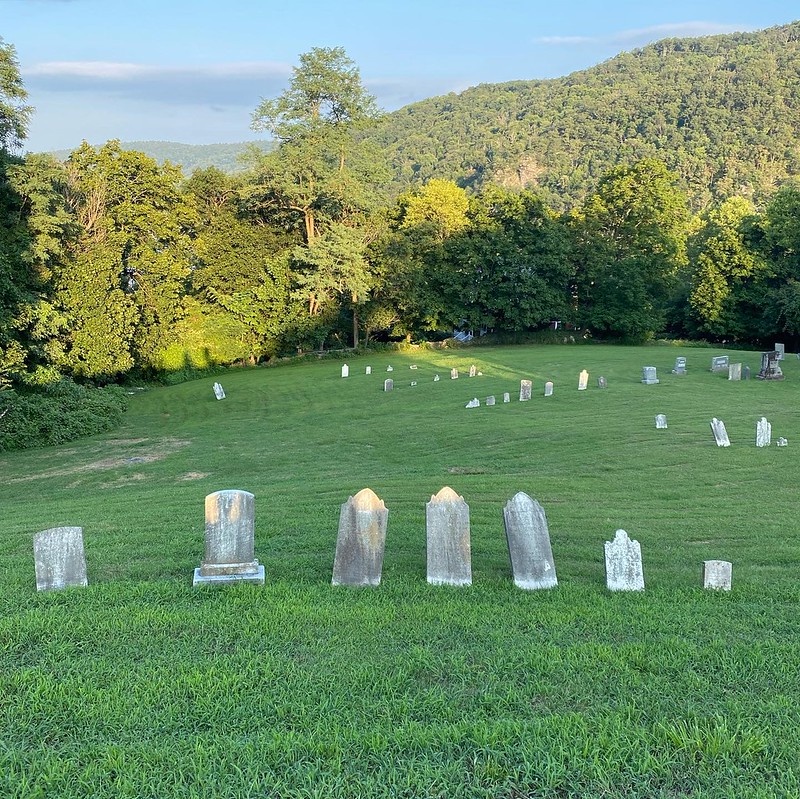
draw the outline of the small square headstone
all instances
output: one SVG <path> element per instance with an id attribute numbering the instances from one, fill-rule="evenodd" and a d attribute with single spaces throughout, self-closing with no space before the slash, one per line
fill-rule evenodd
<path id="1" fill-rule="evenodd" d="M 708 560 L 703 562 L 703 588 L 705 589 L 730 591 L 732 584 L 732 563 L 719 560 Z"/>
<path id="2" fill-rule="evenodd" d="M 365 372 L 367 375 L 371 375 L 372 371 L 372 367 L 371 366 L 367 366 Z"/>
<path id="3" fill-rule="evenodd" d="M 774 348 L 775 352 L 777 352 L 777 360 L 784 360 L 785 356 L 785 344 L 781 343 L 775 343 Z"/>
<path id="4" fill-rule="evenodd" d="M 552 381 L 546 381 L 544 389 L 544 397 L 548 397 L 553 395 L 554 385 Z"/>
<path id="5" fill-rule="evenodd" d="M 579 377 L 578 390 L 582 391 L 587 389 L 588 381 L 588 371 L 584 369 L 580 372 Z"/>
<path id="6" fill-rule="evenodd" d="M 644 581 L 642 563 L 641 548 L 638 541 L 630 539 L 625 530 L 617 529 L 614 540 L 605 542 L 605 563 L 607 587 L 612 591 L 644 591 Z"/>
<path id="7" fill-rule="evenodd" d="M 729 365 L 728 370 L 728 381 L 740 381 L 742 372 L 742 363 L 734 363 Z"/>
<path id="8" fill-rule="evenodd" d="M 601 375 L 598 379 L 598 387 L 602 389 L 608 388 L 607 387 L 607 381 L 605 377 Z"/>
<path id="9" fill-rule="evenodd" d="M 415 364 L 411 364 L 409 368 L 412 370 L 417 370 L 418 368 L 419 367 Z"/>
<path id="10" fill-rule="evenodd" d="M 343 364 L 341 368 L 341 377 L 346 379 L 349 375 L 349 368 L 348 364 Z"/>
<path id="11" fill-rule="evenodd" d="M 676 357 L 675 364 L 672 373 L 678 375 L 686 375 L 686 357 L 680 356 Z"/>
<path id="12" fill-rule="evenodd" d="M 504 392 L 503 397 L 503 402 L 508 404 L 511 400 L 510 399 L 510 392 Z"/>
<path id="13" fill-rule="evenodd" d="M 655 423 L 656 429 L 667 429 L 668 425 L 667 424 L 667 419 L 665 414 L 659 414 L 655 416 Z"/>
<path id="14" fill-rule="evenodd" d="M 49 529 L 36 534 L 33 539 L 34 559 L 37 591 L 59 590 L 75 586 L 84 587 L 88 585 L 83 539 L 83 531 L 81 527 L 60 527 Z"/>
<path id="15" fill-rule="evenodd" d="M 642 370 L 642 383 L 648 385 L 658 384 L 660 382 L 657 377 L 657 371 L 656 367 L 650 366 L 645 366 Z"/>
<path id="16" fill-rule="evenodd" d="M 519 401 L 527 401 L 531 399 L 532 387 L 532 380 L 520 380 L 520 388 Z"/>
<path id="17" fill-rule="evenodd" d="M 788 440 L 784 437 L 779 437 L 776 443 L 777 447 L 783 447 L 788 446 Z"/>
<path id="18" fill-rule="evenodd" d="M 410 384 L 411 387 L 417 386 L 417 381 L 411 381 Z"/>
<path id="19" fill-rule="evenodd" d="M 497 403 L 496 402 L 495 396 L 488 396 L 486 399 L 485 404 L 488 406 L 493 406 Z"/>
<path id="20" fill-rule="evenodd" d="M 389 378 L 387 378 L 384 382 L 384 392 L 392 391 L 394 386 L 393 385 L 393 379 Z"/>
<path id="21" fill-rule="evenodd" d="M 716 356 L 712 357 L 711 366 L 711 371 L 714 372 L 727 371 L 729 364 L 729 355 L 723 355 L 721 356 Z"/>

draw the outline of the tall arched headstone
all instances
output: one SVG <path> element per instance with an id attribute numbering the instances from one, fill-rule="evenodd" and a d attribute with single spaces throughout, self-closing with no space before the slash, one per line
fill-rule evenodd
<path id="1" fill-rule="evenodd" d="M 444 487 L 426 504 L 427 540 L 427 582 L 436 585 L 468 585 L 472 583 L 469 507 L 463 498 L 449 487 Z"/>
<path id="2" fill-rule="evenodd" d="M 525 589 L 545 589 L 557 586 L 557 580 L 545 512 L 541 505 L 523 492 L 518 492 L 504 507 L 504 522 L 514 582 L 519 587 Z"/>
<path id="3" fill-rule="evenodd" d="M 348 499 L 341 507 L 332 581 L 332 585 L 376 586 L 380 583 L 381 577 L 388 517 L 388 512 L 383 501 L 368 487 Z"/>
<path id="4" fill-rule="evenodd" d="M 607 587 L 612 591 L 644 591 L 644 584 L 641 550 L 639 542 L 630 538 L 625 530 L 617 529 L 614 540 L 605 542 L 605 563 Z"/>

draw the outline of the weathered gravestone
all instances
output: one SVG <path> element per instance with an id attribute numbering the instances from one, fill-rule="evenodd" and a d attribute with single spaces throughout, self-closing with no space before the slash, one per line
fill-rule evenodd
<path id="1" fill-rule="evenodd" d="M 762 353 L 761 360 L 761 369 L 757 375 L 758 379 L 769 380 L 782 380 L 784 376 L 778 361 L 778 353 L 773 351 Z"/>
<path id="2" fill-rule="evenodd" d="M 601 375 L 598 379 L 598 388 L 604 389 L 607 388 L 607 381 L 605 377 Z"/>
<path id="3" fill-rule="evenodd" d="M 724 355 L 722 356 L 716 356 L 712 357 L 711 367 L 710 371 L 715 372 L 727 371 L 729 364 L 729 356 Z"/>
<path id="4" fill-rule="evenodd" d="M 763 417 L 757 422 L 756 433 L 756 446 L 761 448 L 770 446 L 771 442 L 771 425 L 765 417 Z"/>
<path id="5" fill-rule="evenodd" d="M 740 381 L 742 373 L 742 363 L 735 363 L 733 364 L 729 364 L 728 373 L 728 381 Z"/>
<path id="6" fill-rule="evenodd" d="M 222 490 L 205 496 L 205 554 L 200 566 L 194 570 L 193 584 L 243 582 L 264 584 L 264 568 L 254 557 L 254 494 L 241 490 Z"/>
<path id="7" fill-rule="evenodd" d="M 488 396 L 486 399 L 485 404 L 488 406 L 493 406 L 496 404 L 496 400 L 495 396 Z"/>
<path id="8" fill-rule="evenodd" d="M 463 498 L 449 487 L 444 487 L 426 504 L 427 540 L 427 582 L 434 585 L 470 585 L 472 581 L 471 560 L 469 507 Z"/>
<path id="9" fill-rule="evenodd" d="M 504 507 L 504 523 L 514 582 L 516 586 L 525 589 L 545 589 L 557 586 L 557 580 L 545 512 L 541 505 L 523 492 L 518 492 Z"/>
<path id="10" fill-rule="evenodd" d="M 83 531 L 81 527 L 59 527 L 49 529 L 36 534 L 33 539 L 34 559 L 37 591 L 59 590 L 75 586 L 88 586 L 83 540 Z"/>
<path id="11" fill-rule="evenodd" d="M 784 437 L 779 437 L 776 443 L 777 447 L 783 447 L 788 446 L 788 440 Z"/>
<path id="12" fill-rule="evenodd" d="M 703 585 L 704 589 L 708 589 L 730 591 L 732 584 L 732 563 L 719 560 L 708 560 L 703 562 Z"/>
<path id="13" fill-rule="evenodd" d="M 519 401 L 527 401 L 531 399 L 532 389 L 532 380 L 520 380 L 520 388 Z"/>
<path id="14" fill-rule="evenodd" d="M 554 385 L 552 381 L 546 381 L 544 389 L 544 397 L 548 397 L 553 395 Z"/>
<path id="15" fill-rule="evenodd" d="M 465 406 L 465 408 L 475 408 L 480 407 L 480 402 L 478 398 L 474 398 L 468 402 Z"/>
<path id="16" fill-rule="evenodd" d="M 469 377 L 475 377 L 477 373 L 477 370 L 475 365 L 471 365 L 469 369 Z"/>
<path id="17" fill-rule="evenodd" d="M 348 364 L 343 364 L 341 368 L 341 377 L 346 379 L 349 375 L 349 368 Z"/>
<path id="18" fill-rule="evenodd" d="M 377 586 L 381 579 L 388 515 L 388 509 L 370 488 L 364 488 L 341 506 L 332 581 L 332 585 Z"/>
<path id="19" fill-rule="evenodd" d="M 648 385 L 658 384 L 660 382 L 657 376 L 657 371 L 656 367 L 650 366 L 645 366 L 642 370 L 642 383 Z"/>
<path id="20" fill-rule="evenodd" d="M 413 387 L 417 386 L 417 381 L 410 381 L 410 386 Z"/>
<path id="21" fill-rule="evenodd" d="M 440 381 L 440 377 L 439 374 L 435 374 L 433 380 L 434 382 L 438 382 Z"/>
<path id="22" fill-rule="evenodd" d="M 675 364 L 672 373 L 678 375 L 684 375 L 687 373 L 686 368 L 686 358 L 681 356 L 676 357 Z"/>
<path id="23" fill-rule="evenodd" d="M 668 429 L 666 414 L 659 414 L 655 416 L 655 423 L 656 429 Z"/>
<path id="24" fill-rule="evenodd" d="M 775 343 L 774 350 L 777 354 L 777 360 L 784 360 L 785 356 L 785 344 L 781 343 Z"/>
<path id="25" fill-rule="evenodd" d="M 510 396 L 510 392 L 504 392 L 503 397 L 503 402 L 506 403 L 510 403 L 511 399 Z"/>
<path id="26" fill-rule="evenodd" d="M 372 371 L 372 367 L 371 366 L 367 366 L 365 372 L 367 375 L 371 375 Z"/>
<path id="27" fill-rule="evenodd" d="M 607 588 L 612 591 L 638 591 L 645 590 L 642 563 L 641 548 L 638 541 L 630 539 L 625 530 L 617 529 L 614 540 L 605 542 L 605 564 Z"/>
<path id="28" fill-rule="evenodd" d="M 393 368 L 390 364 L 389 366 L 387 366 L 386 372 L 393 372 Z"/>
<path id="29" fill-rule="evenodd" d="M 452 368 L 450 373 L 451 379 L 458 379 L 459 376 L 457 368 Z"/>
<path id="30" fill-rule="evenodd" d="M 408 367 L 412 370 L 417 370 L 418 368 L 419 367 L 415 364 L 413 364 Z"/>
<path id="31" fill-rule="evenodd" d="M 578 390 L 581 391 L 586 390 L 588 385 L 588 371 L 584 369 L 580 372 L 579 377 Z"/>
<path id="32" fill-rule="evenodd" d="M 750 367 L 746 365 L 743 366 L 742 375 L 742 379 L 745 380 L 749 380 L 750 378 Z"/>
<path id="33" fill-rule="evenodd" d="M 219 382 L 214 382 L 213 387 L 214 393 L 217 400 L 221 400 L 226 398 L 225 392 L 224 392 L 223 388 Z"/>
<path id="34" fill-rule="evenodd" d="M 393 379 L 389 378 L 387 378 L 384 382 L 384 392 L 393 391 Z"/>
<path id="35" fill-rule="evenodd" d="M 724 423 L 720 420 L 716 418 L 713 418 L 710 423 L 715 440 L 718 447 L 729 447 L 730 443 Z"/>

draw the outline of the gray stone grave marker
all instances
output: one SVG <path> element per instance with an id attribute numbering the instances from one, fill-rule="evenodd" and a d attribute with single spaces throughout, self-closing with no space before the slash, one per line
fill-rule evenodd
<path id="1" fill-rule="evenodd" d="M 656 429 L 668 429 L 666 414 L 659 414 L 655 416 L 655 423 Z"/>
<path id="2" fill-rule="evenodd" d="M 605 377 L 601 375 L 598 379 L 598 388 L 604 389 L 607 388 L 607 381 Z"/>
<path id="3" fill-rule="evenodd" d="M 392 366 L 390 365 L 388 366 L 387 367 L 386 372 L 392 372 L 394 371 Z"/>
<path id="4" fill-rule="evenodd" d="M 680 356 L 676 357 L 675 364 L 672 373 L 678 375 L 686 375 L 686 357 Z"/>
<path id="5" fill-rule="evenodd" d="M 219 382 L 214 382 L 213 387 L 214 393 L 217 400 L 221 400 L 226 398 L 225 392 L 224 392 L 223 388 Z"/>
<path id="6" fill-rule="evenodd" d="M 332 585 L 369 586 L 378 586 L 381 579 L 388 515 L 384 502 L 369 488 L 364 488 L 341 506 L 332 581 Z"/>
<path id="7" fill-rule="evenodd" d="M 426 504 L 427 540 L 427 582 L 434 585 L 470 585 L 472 581 L 471 568 L 470 530 L 469 507 L 463 498 L 449 487 L 444 487 Z"/>
<path id="8" fill-rule="evenodd" d="M 650 366 L 645 366 L 642 370 L 642 383 L 648 385 L 658 384 L 660 382 L 657 376 L 657 371 L 656 367 Z"/>
<path id="9" fill-rule="evenodd" d="M 763 417 L 757 422 L 756 431 L 756 446 L 760 448 L 769 447 L 771 443 L 771 425 L 765 417 Z"/>
<path id="10" fill-rule="evenodd" d="M 724 423 L 720 420 L 716 418 L 713 418 L 710 423 L 715 440 L 718 447 L 729 447 L 730 443 Z"/>
<path id="11" fill-rule="evenodd" d="M 729 364 L 728 373 L 728 381 L 740 381 L 742 372 L 742 363 L 735 363 L 733 364 Z"/>
<path id="12" fill-rule="evenodd" d="M 485 403 L 488 406 L 493 406 L 497 403 L 496 402 L 495 396 L 492 395 L 487 397 Z"/>
<path id="13" fill-rule="evenodd" d="M 504 507 L 504 523 L 514 582 L 516 586 L 525 589 L 546 589 L 558 586 L 545 512 L 541 505 L 523 492 L 518 492 Z"/>
<path id="14" fill-rule="evenodd" d="M 384 382 L 384 392 L 394 391 L 393 390 L 394 386 L 393 383 L 393 379 L 389 378 L 387 378 Z"/>
<path id="15" fill-rule="evenodd" d="M 617 529 L 614 540 L 605 542 L 605 564 L 607 588 L 612 591 L 644 591 L 644 581 L 642 563 L 641 548 L 638 541 L 630 539 L 625 530 Z"/>
<path id="16" fill-rule="evenodd" d="M 742 375 L 742 379 L 745 380 L 749 380 L 751 375 L 750 367 L 746 365 L 743 366 Z"/>
<path id="17" fill-rule="evenodd" d="M 777 360 L 784 360 L 785 356 L 785 344 L 781 343 L 775 343 L 774 350 L 777 354 Z"/>
<path id="18" fill-rule="evenodd" d="M 757 376 L 759 380 L 782 380 L 784 376 L 778 361 L 778 353 L 773 351 L 762 353 L 761 360 L 761 369 Z"/>
<path id="19" fill-rule="evenodd" d="M 264 584 L 264 568 L 254 557 L 254 494 L 241 490 L 223 490 L 207 495 L 205 499 L 205 554 L 200 566 L 194 570 L 193 584 L 243 582 Z"/>
<path id="20" fill-rule="evenodd" d="M 506 403 L 510 403 L 511 399 L 510 394 L 510 392 L 504 392 L 503 397 L 503 402 Z"/>
<path id="21" fill-rule="evenodd" d="M 349 375 L 349 368 L 348 364 L 343 364 L 341 368 L 341 377 L 346 379 Z"/>
<path id="22" fill-rule="evenodd" d="M 532 389 L 532 380 L 520 380 L 520 388 L 519 401 L 527 401 L 531 399 Z"/>
<path id="23" fill-rule="evenodd" d="M 367 366 L 365 372 L 367 375 L 371 375 L 372 371 L 372 367 L 371 366 Z"/>
<path id="24" fill-rule="evenodd" d="M 788 440 L 784 437 L 779 437 L 776 443 L 776 446 L 781 447 L 789 446 L 788 445 Z"/>
<path id="25" fill-rule="evenodd" d="M 468 402 L 465 406 L 466 409 L 475 408 L 480 407 L 480 402 L 478 398 L 474 398 Z"/>
<path id="26" fill-rule="evenodd" d="M 438 382 L 440 381 L 440 377 L 439 374 L 435 374 L 433 380 L 434 382 Z"/>
<path id="27" fill-rule="evenodd" d="M 544 397 L 548 397 L 553 395 L 554 385 L 552 381 L 546 381 L 544 389 Z"/>
<path id="28" fill-rule="evenodd" d="M 450 373 L 451 379 L 458 379 L 459 376 L 457 368 L 452 368 Z"/>
<path id="29" fill-rule="evenodd" d="M 727 371 L 729 364 L 729 355 L 723 355 L 721 356 L 716 356 L 712 357 L 711 366 L 710 371 L 715 372 Z"/>
<path id="30" fill-rule="evenodd" d="M 732 563 L 719 560 L 708 560 L 703 562 L 703 585 L 704 589 L 708 589 L 730 591 L 732 584 Z"/>
<path id="31" fill-rule="evenodd" d="M 588 371 L 584 369 L 580 372 L 579 377 L 578 390 L 582 391 L 587 389 L 588 381 Z"/>
<path id="32" fill-rule="evenodd" d="M 33 540 L 34 560 L 37 591 L 59 590 L 75 586 L 84 587 L 88 585 L 86 564 L 83 541 L 83 531 L 81 527 L 56 527 L 36 533 Z"/>

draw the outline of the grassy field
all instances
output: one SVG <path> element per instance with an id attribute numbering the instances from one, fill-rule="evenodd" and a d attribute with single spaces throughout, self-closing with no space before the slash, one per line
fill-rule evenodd
<path id="1" fill-rule="evenodd" d="M 800 528 L 795 481 L 800 470 L 800 360 L 787 358 L 784 382 L 732 381 L 709 371 L 713 349 L 542 346 L 371 355 L 350 360 L 350 377 L 342 380 L 336 360 L 236 371 L 220 377 L 228 399 L 216 402 L 210 379 L 135 394 L 122 429 L 63 447 L 3 455 L 0 491 L 0 796 L 5 798 L 326 797 L 800 797 Z M 266 566 L 266 585 L 192 589 L 192 572 L 203 556 L 204 495 L 225 488 L 247 489 L 256 495 L 256 557 Z M 364 487 L 371 487 L 390 509 L 382 585 L 371 590 L 330 587 L 340 503 Z M 445 484 L 462 494 L 471 508 L 473 586 L 433 588 L 426 583 L 425 503 Z M 502 521 L 502 506 L 519 490 L 540 501 L 547 513 L 559 587 L 527 593 L 513 587 Z M 83 526 L 90 587 L 37 595 L 33 570 L 32 535 L 60 524 Z M 646 589 L 643 594 L 611 594 L 604 588 L 603 545 L 621 527 L 642 544 Z M 704 559 L 732 560 L 734 590 L 728 594 L 701 590 Z M 755 422 L 763 415 L 789 447 L 755 448 Z M 709 424 L 712 416 L 724 420 L 733 446 L 716 448 Z M 532 401 L 517 402 L 521 377 L 534 380 Z M 644 365 L 657 366 L 660 385 L 640 383 Z M 670 374 L 676 355 L 688 356 L 688 375 Z M 758 372 L 759 353 L 730 353 Z M 381 392 L 387 364 L 393 365 L 394 392 Z M 577 392 L 578 372 L 589 370 L 589 390 Z M 655 414 L 667 414 L 668 430 L 655 430 Z M 543 398 L 544 381 L 554 380 L 555 396 Z M 484 376 L 465 377 L 473 362 Z M 463 409 L 473 396 L 482 407 Z"/>

